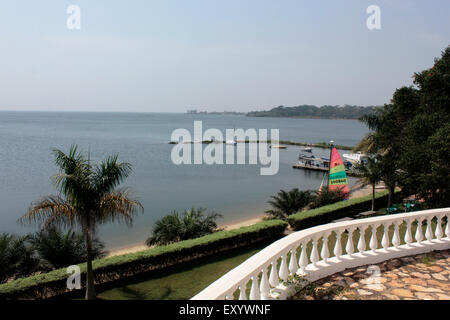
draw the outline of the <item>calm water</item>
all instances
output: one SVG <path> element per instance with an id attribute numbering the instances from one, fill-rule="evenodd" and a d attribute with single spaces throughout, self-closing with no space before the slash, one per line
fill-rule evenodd
<path id="1" fill-rule="evenodd" d="M 148 237 L 153 223 L 173 210 L 179 210 L 193 206 L 201 206 L 220 213 L 225 217 L 218 222 L 225 223 L 260 215 L 267 207 L 266 200 L 282 188 L 318 189 L 322 178 L 322 173 L 291 169 L 299 151 L 298 147 L 289 146 L 287 150 L 280 150 L 280 169 L 276 176 L 259 176 L 260 165 L 189 165 L 176 166 L 171 162 L 170 155 L 173 146 L 168 144 L 172 131 L 178 128 L 185 128 L 193 132 L 193 120 L 203 120 L 203 129 L 216 128 L 222 130 L 236 128 L 255 128 L 280 129 L 280 139 L 307 142 L 316 142 L 334 140 L 339 144 L 355 145 L 366 132 L 366 128 L 357 121 L 343 120 L 252 118 L 241 116 L 191 115 L 183 114 L 91 113 L 15 112 L 0 112 L 0 232 L 26 233 L 37 228 L 18 225 L 17 218 L 24 214 L 32 201 L 47 194 L 56 193 L 49 177 L 57 172 L 50 149 L 56 147 L 67 151 L 71 144 L 77 144 L 85 151 L 90 150 L 92 159 L 100 159 L 111 153 L 118 153 L 120 160 L 130 162 L 135 170 L 123 186 L 130 186 L 145 207 L 145 212 L 136 218 L 134 225 L 131 229 L 121 225 L 108 225 L 100 228 L 100 235 L 109 248 L 120 247 L 144 241 Z M 327 156 L 327 150 L 316 149 L 314 154 Z"/>

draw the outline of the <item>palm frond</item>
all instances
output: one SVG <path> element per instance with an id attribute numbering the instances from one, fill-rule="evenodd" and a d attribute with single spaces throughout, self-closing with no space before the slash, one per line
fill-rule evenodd
<path id="1" fill-rule="evenodd" d="M 142 212 L 144 209 L 142 205 L 138 200 L 131 198 L 131 197 L 127 189 L 121 189 L 123 190 L 118 190 L 105 194 L 101 199 L 99 205 L 99 213 L 97 217 L 96 216 L 96 221 L 100 223 L 111 222 L 124 222 L 131 227 L 134 217 L 140 209 Z"/>
<path id="2" fill-rule="evenodd" d="M 20 223 L 44 223 L 46 227 L 52 224 L 57 224 L 67 226 L 73 226 L 76 222 L 77 218 L 75 209 L 73 207 L 69 202 L 62 198 L 58 196 L 50 195 L 42 198 L 36 202 L 32 203 L 27 213 L 22 217 L 19 220 Z"/>

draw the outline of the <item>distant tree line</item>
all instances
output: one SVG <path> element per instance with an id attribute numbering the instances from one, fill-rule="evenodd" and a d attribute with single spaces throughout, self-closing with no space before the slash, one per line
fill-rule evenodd
<path id="1" fill-rule="evenodd" d="M 354 106 L 350 105 L 340 106 L 333 106 L 327 105 L 319 107 L 312 105 L 299 105 L 301 106 L 288 107 L 280 106 L 268 111 L 259 111 L 249 112 L 246 116 L 255 117 L 283 117 L 306 118 L 340 119 L 358 119 L 364 116 L 373 114 L 377 108 L 377 106 Z"/>

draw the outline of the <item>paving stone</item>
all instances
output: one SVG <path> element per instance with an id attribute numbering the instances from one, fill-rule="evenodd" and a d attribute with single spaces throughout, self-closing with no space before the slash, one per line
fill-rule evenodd
<path id="1" fill-rule="evenodd" d="M 397 296 L 392 294 L 384 293 L 383 296 L 385 296 L 387 299 L 392 300 L 399 300 L 401 299 Z"/>
<path id="2" fill-rule="evenodd" d="M 426 286 L 427 284 L 427 282 L 425 280 L 417 278 L 410 278 L 407 277 L 402 279 L 402 281 L 406 284 L 417 285 Z"/>
<path id="3" fill-rule="evenodd" d="M 378 292 L 382 292 L 386 290 L 386 287 L 382 284 L 370 284 L 365 286 L 362 288 Z"/>
<path id="4" fill-rule="evenodd" d="M 437 266 L 429 266 L 428 265 L 427 270 L 429 270 L 433 272 L 442 272 L 443 270 L 443 269 Z"/>
<path id="5" fill-rule="evenodd" d="M 373 293 L 369 291 L 361 289 L 358 289 L 357 292 L 359 295 L 364 296 L 368 296 L 373 295 Z"/>
<path id="6" fill-rule="evenodd" d="M 438 280 L 443 281 L 449 281 L 450 279 L 447 277 L 446 277 L 440 273 L 434 273 L 436 274 L 431 274 L 432 277 Z"/>
<path id="7" fill-rule="evenodd" d="M 438 293 L 436 293 L 436 297 L 437 296 L 439 300 L 450 300 L 450 295 Z"/>
<path id="8" fill-rule="evenodd" d="M 386 285 L 397 288 L 401 288 L 405 287 L 405 284 L 398 281 L 391 281 Z"/>
<path id="9" fill-rule="evenodd" d="M 404 289 L 394 289 L 390 292 L 393 294 L 397 296 L 406 298 L 410 298 L 414 297 L 413 293 L 411 291 Z"/>
<path id="10" fill-rule="evenodd" d="M 422 300 L 437 300 L 434 297 L 428 294 L 420 292 L 416 292 L 415 295 L 418 298 Z"/>
<path id="11" fill-rule="evenodd" d="M 431 279 L 431 276 L 428 274 L 423 273 L 419 272 L 412 272 L 411 275 L 418 278 L 425 279 Z"/>
<path id="12" fill-rule="evenodd" d="M 441 289 L 435 288 L 425 287 L 417 285 L 411 285 L 408 287 L 412 290 L 422 292 L 429 292 L 444 293 Z"/>

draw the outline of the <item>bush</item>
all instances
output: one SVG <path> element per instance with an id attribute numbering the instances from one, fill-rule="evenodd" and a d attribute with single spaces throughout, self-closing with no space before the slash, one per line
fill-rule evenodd
<path id="1" fill-rule="evenodd" d="M 339 202 L 318 208 L 302 212 L 297 213 L 288 217 L 288 221 L 292 228 L 296 230 L 301 230 L 323 224 L 329 223 L 334 220 L 344 217 L 351 217 L 361 212 L 369 210 L 371 206 L 372 195 L 362 197 Z M 385 203 L 388 195 L 388 191 L 386 191 L 376 193 L 376 205 L 380 205 L 380 203 Z"/>
<path id="2" fill-rule="evenodd" d="M 38 270 L 39 260 L 34 255 L 29 241 L 31 237 L 27 236 L 17 236 L 6 233 L 2 233 L 0 236 L 0 283 L 5 282 L 12 278 L 23 276 L 26 276 Z"/>
<path id="3" fill-rule="evenodd" d="M 313 209 L 321 207 L 338 202 L 339 202 L 345 199 L 347 195 L 341 190 L 328 190 L 328 188 L 324 188 L 320 193 L 317 193 L 317 196 L 314 197 L 311 204 L 310 205 L 310 209 Z"/>
<path id="4" fill-rule="evenodd" d="M 86 248 L 85 237 L 82 233 L 69 230 L 65 233 L 57 228 L 52 226 L 51 228 L 42 230 L 30 237 L 30 242 L 41 260 L 42 268 L 47 271 L 81 263 L 87 260 L 87 252 Z M 97 238 L 92 238 L 92 258 L 95 259 L 105 257 L 106 253 L 104 249 L 104 243 Z"/>
<path id="5" fill-rule="evenodd" d="M 140 252 L 94 260 L 93 266 L 96 277 L 96 283 L 106 283 L 143 273 L 164 268 L 176 264 L 196 259 L 210 255 L 268 240 L 279 239 L 284 233 L 287 223 L 279 220 L 269 220 L 254 225 L 234 230 L 222 231 L 199 238 L 193 239 L 145 250 Z M 67 274 L 65 268 L 46 273 L 15 280 L 6 284 L 0 285 L 0 299 L 29 299 L 46 298 L 67 292 L 66 285 Z M 80 268 L 83 275 L 85 274 L 86 265 L 81 263 Z"/>
<path id="6" fill-rule="evenodd" d="M 268 201 L 272 208 L 264 212 L 269 215 L 268 216 L 272 218 L 286 220 L 288 216 L 293 214 L 301 210 L 311 203 L 315 198 L 314 192 L 309 190 L 301 191 L 296 188 L 289 191 L 280 190 L 276 196 L 271 196 L 272 200 Z"/>
<path id="7" fill-rule="evenodd" d="M 216 213 L 211 213 L 207 215 L 203 215 L 206 209 L 202 208 L 195 209 L 194 207 L 189 210 L 185 210 L 180 214 L 176 211 L 156 222 L 152 231 L 152 236 L 147 239 L 146 243 L 148 246 L 157 245 L 164 245 L 185 240 L 196 238 L 218 231 L 217 226 L 216 219 L 223 216 Z"/>

